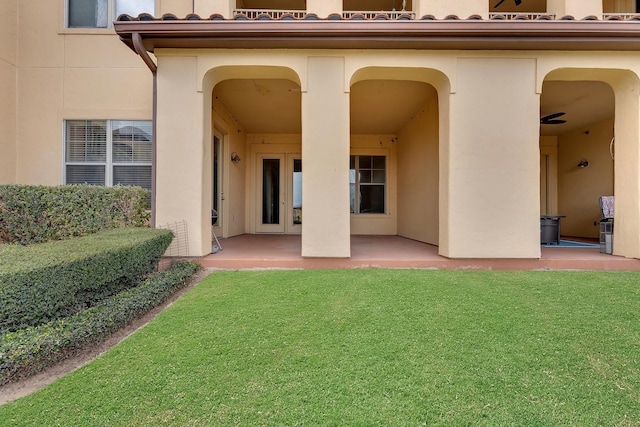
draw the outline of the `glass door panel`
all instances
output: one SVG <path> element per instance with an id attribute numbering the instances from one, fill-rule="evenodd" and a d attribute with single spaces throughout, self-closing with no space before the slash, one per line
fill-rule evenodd
<path id="1" fill-rule="evenodd" d="M 258 156 L 258 191 L 256 227 L 256 232 L 261 233 L 285 233 L 285 198 L 284 173 L 285 169 L 284 160 L 284 155 L 278 154 L 265 154 Z"/>
<path id="2" fill-rule="evenodd" d="M 280 224 L 280 159 L 263 159 L 262 170 L 263 168 L 262 179 L 262 224 L 273 225 Z"/>
<path id="3" fill-rule="evenodd" d="M 287 215 L 287 226 L 285 232 L 292 234 L 301 234 L 302 216 L 302 162 L 300 154 L 287 154 L 287 165 L 288 169 L 287 174 L 288 179 L 287 186 L 287 199 L 289 203 L 289 207 Z"/>

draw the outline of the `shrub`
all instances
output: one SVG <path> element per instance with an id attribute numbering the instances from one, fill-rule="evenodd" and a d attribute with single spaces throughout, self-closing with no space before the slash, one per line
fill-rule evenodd
<path id="1" fill-rule="evenodd" d="M 37 325 L 74 314 L 117 292 L 136 285 L 142 277 L 152 272 L 173 238 L 172 232 L 166 230 L 139 228 L 120 228 L 74 239 L 28 246 L 10 245 L 0 245 L 0 333 Z"/>
<path id="2" fill-rule="evenodd" d="M 149 216 L 148 209 L 149 192 L 139 187 L 123 186 L 105 187 L 86 185 L 44 186 L 10 185 L 0 185 L 0 242 L 28 244 L 64 239 L 86 235 L 106 229 L 120 227 L 138 227 L 148 225 Z"/>
<path id="3" fill-rule="evenodd" d="M 180 287 L 198 268 L 198 264 L 191 262 L 177 262 L 167 270 L 145 281 L 137 287 L 122 292 L 91 308 L 64 319 L 6 334 L 0 340 L 0 385 L 35 373 L 59 361 L 76 353 L 84 346 L 97 343 L 138 316 L 164 301 Z"/>

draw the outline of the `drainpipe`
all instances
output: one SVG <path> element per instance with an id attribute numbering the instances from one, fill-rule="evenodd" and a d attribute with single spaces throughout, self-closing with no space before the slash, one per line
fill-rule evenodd
<path id="1" fill-rule="evenodd" d="M 152 163 L 151 192 L 151 227 L 156 228 L 156 204 L 157 158 L 156 127 L 157 129 L 157 66 L 144 47 L 140 34 L 136 32 L 131 34 L 134 48 L 137 54 L 141 57 L 152 73 L 153 77 L 153 91 L 152 114 Z"/>

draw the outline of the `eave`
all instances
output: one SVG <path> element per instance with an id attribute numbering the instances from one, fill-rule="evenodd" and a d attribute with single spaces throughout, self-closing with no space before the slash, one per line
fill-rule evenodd
<path id="1" fill-rule="evenodd" d="M 640 50 L 640 21 L 583 21 L 561 20 L 555 21 L 425 20 L 399 21 L 250 21 L 228 20 L 129 20 L 115 22 L 114 27 L 122 41 L 135 51 L 134 41 L 138 36 L 143 47 L 150 52 L 165 48 L 187 49 L 223 48 L 242 49 L 392 49 L 439 50 L 526 50 L 629 51 Z"/>

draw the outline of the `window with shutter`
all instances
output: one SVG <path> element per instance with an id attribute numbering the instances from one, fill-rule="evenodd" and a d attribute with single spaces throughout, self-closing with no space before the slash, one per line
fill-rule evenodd
<path id="1" fill-rule="evenodd" d="M 65 151 L 64 180 L 65 184 L 77 184 L 86 183 L 96 185 L 135 185 L 151 190 L 152 134 L 152 121 L 81 120 L 67 120 L 65 124 Z"/>

